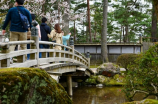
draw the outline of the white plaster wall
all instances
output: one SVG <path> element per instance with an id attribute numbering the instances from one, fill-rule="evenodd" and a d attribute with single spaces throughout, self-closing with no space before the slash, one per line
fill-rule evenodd
<path id="1" fill-rule="evenodd" d="M 120 54 L 121 52 L 121 46 L 109 46 L 109 53 L 116 53 Z"/>
<path id="2" fill-rule="evenodd" d="M 97 45 L 97 53 L 101 53 L 101 46 L 98 47 Z"/>
<path id="3" fill-rule="evenodd" d="M 75 50 L 76 50 L 81 53 L 84 53 L 84 47 L 80 46 L 75 46 Z"/>
<path id="4" fill-rule="evenodd" d="M 89 50 L 90 53 L 96 53 L 96 46 L 85 46 L 85 52 L 86 54 Z"/>
<path id="5" fill-rule="evenodd" d="M 122 46 L 122 53 L 133 53 L 134 51 L 134 47 L 132 46 Z"/>
<path id="6" fill-rule="evenodd" d="M 135 47 L 135 53 L 137 54 L 141 52 L 141 47 L 137 47 L 139 46 Z"/>

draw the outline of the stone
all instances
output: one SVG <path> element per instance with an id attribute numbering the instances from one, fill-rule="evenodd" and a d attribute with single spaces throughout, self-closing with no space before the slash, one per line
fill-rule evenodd
<path id="1" fill-rule="evenodd" d="M 98 75 L 96 79 L 97 82 L 99 83 L 103 83 L 107 82 L 107 78 L 106 77 L 102 75 Z"/>
<path id="2" fill-rule="evenodd" d="M 115 74 L 119 74 L 120 72 L 120 67 L 117 65 L 113 63 L 105 63 L 101 65 L 97 68 L 97 74 L 102 75 L 109 77 L 113 77 Z"/>
<path id="3" fill-rule="evenodd" d="M 6 68 L 0 70 L 0 89 L 3 89 L 1 90 L 0 91 L 0 104 L 39 104 L 37 103 L 44 104 L 72 104 L 72 102 L 71 98 L 70 98 L 62 85 L 58 83 L 44 70 L 36 68 Z"/>
<path id="4" fill-rule="evenodd" d="M 103 87 L 103 84 L 97 84 L 96 87 Z"/>

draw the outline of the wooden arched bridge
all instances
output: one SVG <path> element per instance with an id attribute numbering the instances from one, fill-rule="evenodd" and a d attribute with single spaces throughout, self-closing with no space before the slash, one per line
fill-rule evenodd
<path id="1" fill-rule="evenodd" d="M 49 73 L 51 77 L 52 77 L 58 81 L 59 81 L 60 76 L 66 76 L 67 78 L 68 94 L 71 95 L 72 95 L 72 82 L 73 78 L 84 78 L 89 76 L 94 73 L 89 69 L 90 63 L 90 58 L 88 57 L 86 57 L 82 54 L 75 50 L 74 49 L 74 45 L 73 47 L 72 43 L 70 47 L 63 45 L 51 42 L 43 41 L 39 41 L 38 37 L 32 35 L 31 40 L 27 41 L 19 41 L 1 42 L 0 44 L 1 48 L 0 59 L 0 68 L 4 68 L 19 67 L 37 67 L 43 69 Z M 9 52 L 9 47 L 12 45 L 19 45 L 21 44 L 29 44 L 31 45 L 31 49 L 22 50 L 14 51 Z M 42 44 L 49 45 L 49 49 L 39 49 L 39 44 Z M 53 47 L 57 45 L 62 47 L 62 50 L 55 50 Z M 17 60 L 17 62 L 10 63 L 10 59 L 12 58 L 16 58 Z M 31 59 L 27 60 L 26 55 L 29 54 L 30 54 L 30 58 Z M 39 52 L 43 53 L 42 54 L 42 58 L 39 58 Z M 67 50 L 69 51 L 65 51 L 65 48 L 69 49 Z"/>

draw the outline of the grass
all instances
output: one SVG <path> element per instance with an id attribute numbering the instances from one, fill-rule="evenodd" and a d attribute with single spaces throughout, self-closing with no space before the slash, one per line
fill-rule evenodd
<path id="1" fill-rule="evenodd" d="M 100 65 L 91 65 L 90 68 L 96 68 Z"/>

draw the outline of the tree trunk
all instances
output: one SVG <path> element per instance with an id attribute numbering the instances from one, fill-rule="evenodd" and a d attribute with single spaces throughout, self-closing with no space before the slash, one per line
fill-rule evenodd
<path id="1" fill-rule="evenodd" d="M 87 7 L 88 19 L 88 28 L 90 40 L 90 42 L 92 42 L 91 29 L 90 16 L 90 11 L 89 4 L 89 0 L 87 0 Z"/>
<path id="2" fill-rule="evenodd" d="M 95 42 L 96 39 L 96 29 L 95 27 L 94 39 Z M 96 27 L 96 23 L 95 21 L 95 25 Z"/>
<path id="3" fill-rule="evenodd" d="M 125 33 L 126 31 L 125 38 L 125 42 L 129 42 L 128 39 L 129 41 L 128 36 L 128 25 L 126 25 L 125 28 Z"/>
<path id="4" fill-rule="evenodd" d="M 108 0 L 103 0 L 103 24 L 102 35 L 102 39 L 100 40 L 102 40 L 101 44 L 102 42 L 101 47 L 102 53 L 103 63 L 106 62 L 108 62 L 108 56 L 107 43 L 107 14 L 108 4 Z"/>
<path id="5" fill-rule="evenodd" d="M 67 35 L 69 32 L 69 18 L 68 14 L 64 14 L 63 16 L 64 24 L 63 30 L 65 35 Z M 70 7 L 70 0 L 63 0 L 69 4 Z M 67 44 L 69 45 L 69 40 L 67 40 Z"/>
<path id="6" fill-rule="evenodd" d="M 68 14 L 64 14 L 63 18 L 64 22 L 64 26 L 63 30 L 65 35 L 67 35 L 69 32 L 69 18 Z M 63 0 L 69 4 L 70 7 L 70 0 Z"/>
<path id="7" fill-rule="evenodd" d="M 152 42 L 156 42 L 157 35 L 156 37 L 157 33 L 157 18 L 156 17 L 155 6 L 153 4 L 152 13 L 152 23 L 151 36 L 152 37 L 151 40 Z"/>
<path id="8" fill-rule="evenodd" d="M 58 15 L 57 20 L 58 18 L 58 24 L 60 24 L 60 9 L 58 5 Z"/>
<path id="9" fill-rule="evenodd" d="M 76 33 L 75 24 L 75 20 L 74 22 L 74 43 L 76 40 Z"/>
<path id="10" fill-rule="evenodd" d="M 153 1 L 154 9 L 155 7 L 155 12 L 157 15 L 156 14 L 157 17 L 157 21 L 158 19 L 158 1 L 156 0 L 151 0 Z"/>
<path id="11" fill-rule="evenodd" d="M 88 25 L 86 25 L 86 41 L 89 42 L 89 34 L 88 29 Z M 88 22 L 88 17 L 87 15 L 86 22 L 87 24 Z M 87 10 L 87 14 L 88 16 L 88 12 Z"/>
<path id="12" fill-rule="evenodd" d="M 120 38 L 120 42 L 121 44 L 121 40 L 123 31 L 122 32 L 123 29 L 122 28 L 123 26 L 121 24 L 121 29 Z"/>

